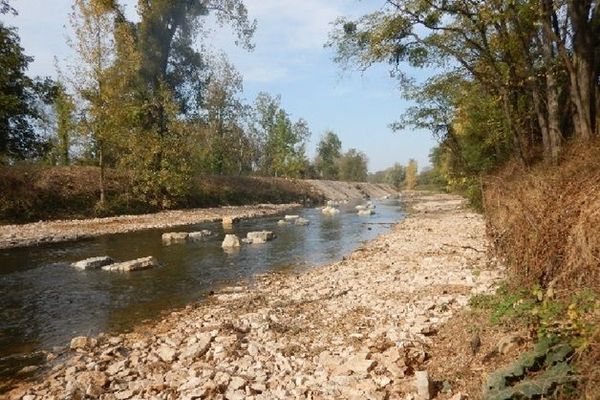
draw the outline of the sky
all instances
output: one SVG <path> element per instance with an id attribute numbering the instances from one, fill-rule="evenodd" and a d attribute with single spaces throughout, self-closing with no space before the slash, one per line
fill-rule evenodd
<path id="1" fill-rule="evenodd" d="M 356 17 L 379 9 L 385 4 L 385 0 L 245 0 L 251 18 L 257 20 L 257 28 L 253 41 L 255 48 L 251 52 L 235 46 L 231 31 L 210 22 L 211 33 L 202 36 L 202 43 L 215 52 L 224 52 L 244 78 L 244 97 L 251 103 L 258 92 L 264 91 L 281 96 L 283 108 L 295 119 L 302 118 L 308 121 L 312 134 L 308 149 L 308 156 L 313 158 L 317 143 L 325 130 L 333 130 L 341 138 L 343 149 L 355 148 L 364 152 L 369 158 L 369 171 L 374 172 L 391 166 L 397 162 L 405 165 L 411 157 L 416 159 L 421 167 L 429 164 L 428 155 L 435 142 L 430 132 L 408 130 L 394 133 L 388 125 L 397 119 L 411 104 L 402 99 L 397 83 L 390 75 L 386 65 L 375 66 L 365 72 L 345 71 L 333 62 L 334 50 L 323 47 L 332 28 L 331 23 L 339 16 Z M 15 17 L 3 15 L 2 20 L 18 29 L 26 54 L 35 57 L 30 67 L 30 75 L 56 76 L 55 58 L 61 63 L 70 56 L 70 50 L 65 42 L 70 33 L 68 18 L 72 0 L 14 0 L 10 2 L 19 14 Z M 135 0 L 125 0 L 126 10 L 132 18 L 135 14 Z M 426 77 L 429 71 L 410 71 L 419 79 Z"/>

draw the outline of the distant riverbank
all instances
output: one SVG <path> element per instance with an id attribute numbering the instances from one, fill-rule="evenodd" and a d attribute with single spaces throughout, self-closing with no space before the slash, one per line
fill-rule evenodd
<path id="1" fill-rule="evenodd" d="M 123 215 L 135 215 L 159 212 L 164 210 L 150 203 L 141 201 L 132 194 L 128 177 L 122 173 L 111 170 L 107 171 L 106 203 L 102 207 L 98 207 L 99 193 L 99 170 L 95 167 L 76 166 L 64 167 L 53 167 L 30 165 L 0 166 L 0 224 L 10 224 L 52 220 L 82 219 Z M 168 208 L 172 210 L 265 204 L 283 204 L 290 203 L 317 204 L 329 199 L 339 199 L 358 198 L 369 196 L 377 198 L 396 193 L 396 189 L 388 185 L 359 182 L 345 182 L 246 176 L 199 176 L 194 178 L 192 191 L 186 197 L 173 202 Z"/>

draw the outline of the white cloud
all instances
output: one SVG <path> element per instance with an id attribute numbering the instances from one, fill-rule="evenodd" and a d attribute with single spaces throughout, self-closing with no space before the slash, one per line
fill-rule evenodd
<path id="1" fill-rule="evenodd" d="M 258 19 L 258 26 L 257 37 L 281 44 L 289 50 L 298 50 L 321 49 L 327 38 L 330 27 L 330 23 L 344 12 L 337 5 L 340 1 L 312 0 L 248 0 L 246 3 L 250 16 Z"/>

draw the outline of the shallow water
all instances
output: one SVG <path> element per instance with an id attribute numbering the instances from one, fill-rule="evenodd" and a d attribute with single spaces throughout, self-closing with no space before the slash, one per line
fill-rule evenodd
<path id="1" fill-rule="evenodd" d="M 404 215 L 398 200 L 388 200 L 377 203 L 376 214 L 370 217 L 358 217 L 352 206 L 342 206 L 342 213 L 336 216 L 323 216 L 318 209 L 303 209 L 296 212 L 311 222 L 309 226 L 278 226 L 277 221 L 281 216 L 247 220 L 234 227 L 233 232 L 244 238 L 247 232 L 266 229 L 277 233 L 275 241 L 260 245 L 245 245 L 237 251 L 226 252 L 220 246 L 225 233 L 220 223 L 209 223 L 174 229 L 146 231 L 105 236 L 90 240 L 18 249 L 0 250 L 0 358 L 65 345 L 73 336 L 125 331 L 145 320 L 159 317 L 161 313 L 201 299 L 211 291 L 223 286 L 242 282 L 251 283 L 253 276 L 265 272 L 286 270 L 295 271 L 336 261 L 348 254 L 363 242 L 372 239 L 390 227 L 386 224 L 399 221 Z M 152 255 L 160 261 L 163 267 L 150 270 L 127 273 L 76 270 L 69 266 L 70 262 L 101 255 L 108 255 L 119 260 L 127 260 Z M 208 229 L 214 232 L 213 236 L 201 242 L 167 246 L 161 245 L 161 233 L 169 231 L 192 231 Z"/>

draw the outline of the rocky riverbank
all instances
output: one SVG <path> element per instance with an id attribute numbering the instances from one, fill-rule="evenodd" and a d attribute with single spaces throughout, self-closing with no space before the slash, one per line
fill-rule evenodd
<path id="1" fill-rule="evenodd" d="M 74 398 L 127 399 L 181 399 L 203 398 L 248 399 L 331 398 L 366 399 L 463 398 L 461 393 L 438 394 L 427 373 L 430 345 L 435 341 L 438 328 L 468 304 L 470 295 L 491 290 L 502 276 L 502 270 L 487 259 L 483 217 L 466 209 L 462 199 L 447 194 L 411 197 L 413 213 L 388 233 L 359 249 L 339 263 L 296 274 L 281 274 L 261 276 L 254 287 L 232 287 L 215 294 L 209 301 L 172 313 L 161 321 L 140 327 L 134 332 L 116 336 L 104 335 L 94 338 L 75 338 L 63 356 L 49 355 L 50 367 L 37 382 L 23 386 L 8 395 L 10 399 Z"/>
<path id="2" fill-rule="evenodd" d="M 297 204 L 264 204 L 262 205 L 223 207 L 185 210 L 167 211 L 157 213 L 140 215 L 129 215 L 113 217 L 75 220 L 40 221 L 41 222 L 18 225 L 6 225 L 0 226 L 0 249 L 22 247 L 43 244 L 78 240 L 111 234 L 124 233 L 152 229 L 162 229 L 223 220 L 224 219 L 246 219 L 279 214 L 291 209 L 301 206 Z"/>

